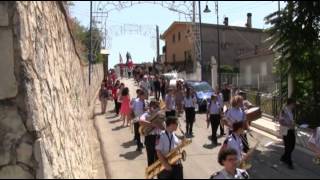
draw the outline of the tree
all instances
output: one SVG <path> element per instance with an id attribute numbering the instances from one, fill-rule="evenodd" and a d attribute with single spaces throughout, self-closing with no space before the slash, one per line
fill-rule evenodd
<path id="1" fill-rule="evenodd" d="M 316 121 L 316 115 L 320 110 L 319 98 L 320 94 L 320 1 L 287 1 L 286 7 L 279 12 L 275 12 L 269 15 L 265 18 L 266 22 L 272 26 L 267 31 L 270 36 L 269 40 L 272 44 L 271 48 L 275 51 L 279 53 L 280 56 L 276 59 L 277 68 L 277 72 L 282 72 L 285 78 L 290 74 L 292 76 L 294 85 L 293 97 L 297 99 L 301 104 L 301 113 L 299 117 L 308 121 Z"/>
<path id="2" fill-rule="evenodd" d="M 76 45 L 77 50 L 82 53 L 81 54 L 82 58 L 88 60 L 88 56 L 90 47 L 90 30 L 87 28 L 81 25 L 77 18 L 72 18 L 71 20 L 70 18 L 71 24 L 71 29 L 74 36 L 75 37 Z M 96 24 L 93 24 L 92 30 L 93 52 L 94 59 L 93 62 L 102 62 L 103 60 L 103 55 L 102 57 L 100 53 L 101 47 L 101 43 L 103 40 L 103 36 L 101 31 L 97 28 Z"/>

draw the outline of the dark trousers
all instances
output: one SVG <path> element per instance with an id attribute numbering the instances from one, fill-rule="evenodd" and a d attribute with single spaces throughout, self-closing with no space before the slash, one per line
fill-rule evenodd
<path id="1" fill-rule="evenodd" d="M 295 131 L 296 130 L 288 130 L 288 132 L 287 136 L 283 136 L 284 145 L 285 147 L 285 151 L 281 159 L 287 163 L 287 164 L 292 165 L 292 153 L 294 150 L 296 142 Z"/>
<path id="2" fill-rule="evenodd" d="M 217 144 L 217 131 L 220 124 L 220 114 L 212 114 L 211 116 L 210 114 L 210 119 L 212 131 L 212 135 L 211 139 L 213 143 Z"/>
<path id="3" fill-rule="evenodd" d="M 121 105 L 121 103 L 116 100 L 116 114 L 118 115 L 120 111 Z"/>
<path id="4" fill-rule="evenodd" d="M 220 134 L 221 136 L 224 135 L 225 131 L 224 133 L 224 125 L 221 124 L 221 120 L 220 122 Z M 223 107 L 221 111 L 222 113 L 223 111 Z M 219 118 L 221 119 L 221 117 Z"/>
<path id="5" fill-rule="evenodd" d="M 139 128 L 140 126 L 139 122 L 135 122 L 137 123 L 134 123 L 134 138 L 136 142 L 138 148 L 142 148 L 141 136 L 140 135 Z"/>
<path id="6" fill-rule="evenodd" d="M 131 78 L 131 72 L 128 72 L 128 78 Z"/>
<path id="7" fill-rule="evenodd" d="M 174 110 L 170 110 L 172 111 L 166 111 L 165 113 L 166 117 L 175 116 L 176 116 L 176 111 Z"/>
<path id="8" fill-rule="evenodd" d="M 163 100 L 165 100 L 166 93 L 165 92 L 165 91 L 161 90 L 161 95 Z"/>
<path id="9" fill-rule="evenodd" d="M 157 137 L 156 135 L 149 135 L 145 137 L 145 146 L 147 154 L 147 156 L 148 166 L 149 166 L 155 162 L 158 158 L 157 159 L 157 154 L 155 149 Z"/>
<path id="10" fill-rule="evenodd" d="M 173 165 L 172 167 L 172 171 L 167 171 L 165 170 L 161 172 L 158 176 L 158 179 L 184 179 L 183 176 L 183 168 L 182 164 L 177 164 L 179 165 Z"/>
<path id="11" fill-rule="evenodd" d="M 186 124 L 186 133 L 190 135 L 193 133 L 193 125 L 195 121 L 195 108 L 185 108 Z"/>
<path id="12" fill-rule="evenodd" d="M 155 96 L 156 100 L 159 100 L 160 98 L 160 93 L 161 95 L 160 90 L 160 89 L 155 88 Z"/>

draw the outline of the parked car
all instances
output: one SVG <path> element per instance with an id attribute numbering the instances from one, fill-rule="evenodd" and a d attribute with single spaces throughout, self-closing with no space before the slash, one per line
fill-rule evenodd
<path id="1" fill-rule="evenodd" d="M 185 85 L 190 88 L 195 92 L 198 106 L 198 108 L 197 108 L 199 112 L 202 112 L 207 110 L 207 106 L 209 101 L 210 101 L 211 97 L 214 93 L 214 91 L 210 84 L 208 82 L 202 81 L 185 81 Z"/>

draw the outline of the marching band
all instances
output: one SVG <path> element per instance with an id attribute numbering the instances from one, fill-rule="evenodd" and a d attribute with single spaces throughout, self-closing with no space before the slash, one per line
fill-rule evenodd
<path id="1" fill-rule="evenodd" d="M 166 95 L 158 86 L 157 89 L 162 92 L 163 98 L 159 98 L 161 92 L 157 93 L 156 98 L 148 104 L 148 98 L 149 94 L 146 80 L 146 76 L 140 84 L 140 89 L 137 90 L 137 97 L 132 99 L 130 104 L 134 133 L 134 140 L 137 146 L 137 151 L 142 151 L 143 145 L 141 141 L 141 136 L 144 136 L 147 160 L 146 178 L 153 178 L 157 176 L 160 179 L 183 179 L 183 169 L 182 160 L 185 160 L 186 155 L 184 150 L 181 150 L 192 141 L 186 139 L 193 136 L 193 125 L 196 119 L 196 112 L 197 100 L 193 91 L 191 88 L 186 88 L 186 92 L 178 92 L 183 94 L 183 98 L 179 98 L 181 102 L 178 102 L 185 109 L 186 131 L 186 135 L 183 139 L 179 139 L 175 132 L 180 124 L 178 118 L 179 113 L 177 107 L 177 100 L 174 88 L 169 88 L 168 84 L 162 84 L 164 80 L 157 79 L 157 82 L 161 82 L 161 87 L 167 87 Z M 228 128 L 228 134 L 220 149 L 217 159 L 219 163 L 223 168 L 222 170 L 213 174 L 209 179 L 248 179 L 249 175 L 246 170 L 250 168 L 250 164 L 246 164 L 251 157 L 254 150 L 257 146 L 250 148 L 247 137 L 248 132 L 252 136 L 250 133 L 250 122 L 261 117 L 261 112 L 259 108 L 253 108 L 252 104 L 246 100 L 246 96 L 241 92 L 233 96 L 230 90 L 225 86 L 221 93 L 218 87 L 208 102 L 207 111 L 207 128 L 211 127 L 211 140 L 214 147 L 219 146 L 218 141 L 217 132 L 220 126 L 221 137 L 224 135 L 224 126 Z M 283 138 L 285 149 L 281 161 L 287 164 L 290 169 L 294 169 L 291 155 L 294 149 L 296 141 L 295 131 L 295 127 L 293 111 L 295 107 L 295 101 L 289 98 L 286 105 L 279 114 L 280 132 Z M 309 148 L 315 153 L 314 163 L 320 164 L 320 127 L 316 127 L 308 142 Z M 117 114 L 120 108 L 118 103 L 125 102 L 123 98 L 120 98 L 121 94 L 129 95 L 122 90 L 129 90 L 121 83 L 121 89 L 117 96 L 113 95 L 115 101 Z M 111 89 L 115 92 L 118 91 Z"/>

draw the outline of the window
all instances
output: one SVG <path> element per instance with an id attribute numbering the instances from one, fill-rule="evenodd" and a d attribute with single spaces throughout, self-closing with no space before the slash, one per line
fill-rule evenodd
<path id="1" fill-rule="evenodd" d="M 178 32 L 178 41 L 182 40 L 181 39 L 181 34 L 182 33 Z"/>
<path id="2" fill-rule="evenodd" d="M 263 62 L 262 64 L 261 62 L 261 76 L 267 76 L 267 62 Z"/>
<path id="3" fill-rule="evenodd" d="M 173 43 L 175 43 L 175 34 L 173 34 L 173 38 L 172 39 Z"/>
<path id="4" fill-rule="evenodd" d="M 252 70 L 250 65 L 247 65 L 245 69 L 245 75 L 246 79 L 245 77 L 246 85 L 251 85 L 252 75 Z"/>

